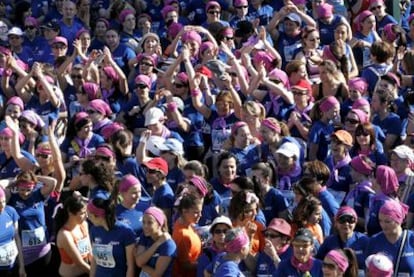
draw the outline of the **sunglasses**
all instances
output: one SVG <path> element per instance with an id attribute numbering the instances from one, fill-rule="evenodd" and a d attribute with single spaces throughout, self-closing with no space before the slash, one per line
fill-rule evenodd
<path id="1" fill-rule="evenodd" d="M 54 49 L 66 49 L 66 46 L 64 45 L 58 45 L 56 44 L 51 47 Z"/>
<path id="2" fill-rule="evenodd" d="M 344 224 L 347 223 L 352 224 L 356 222 L 356 219 L 354 217 L 346 215 L 347 216 L 343 216 L 338 219 L 338 221 L 340 224 Z"/>
<path id="3" fill-rule="evenodd" d="M 283 240 L 288 240 L 288 237 L 280 234 L 266 233 L 264 234 L 265 238 L 274 239 L 279 238 Z"/>
<path id="4" fill-rule="evenodd" d="M 35 26 L 25 26 L 25 30 L 26 29 L 32 30 L 36 28 Z"/>
<path id="5" fill-rule="evenodd" d="M 356 137 L 361 136 L 367 136 L 371 135 L 367 132 L 363 130 L 361 130 L 363 131 L 359 130 L 355 132 L 355 136 L 358 136 Z"/>
<path id="6" fill-rule="evenodd" d="M 214 232 L 214 234 L 224 234 L 229 230 L 227 229 L 215 229 Z"/>
<path id="7" fill-rule="evenodd" d="M 69 76 L 73 79 L 82 79 L 82 75 L 71 75 Z"/>
<path id="8" fill-rule="evenodd" d="M 335 264 L 323 262 L 323 267 L 330 270 L 334 270 L 336 269 L 336 265 Z"/>
<path id="9" fill-rule="evenodd" d="M 148 87 L 144 84 L 138 84 L 137 83 L 136 88 L 143 89 L 147 88 Z"/>
<path id="10" fill-rule="evenodd" d="M 220 14 L 220 11 L 208 11 L 208 14 L 215 15 L 213 14 L 218 14 L 216 15 Z"/>
<path id="11" fill-rule="evenodd" d="M 226 37 L 228 36 L 224 37 L 227 39 L 225 40 L 233 40 L 235 38 L 233 37 Z"/>
<path id="12" fill-rule="evenodd" d="M 292 94 L 295 95 L 302 96 L 303 95 L 307 95 L 307 92 L 305 91 L 296 90 L 292 90 Z"/>
<path id="13" fill-rule="evenodd" d="M 141 62 L 140 65 L 142 65 L 149 66 L 149 67 L 154 65 L 151 63 Z"/>
<path id="14" fill-rule="evenodd" d="M 177 88 L 181 88 L 186 87 L 186 85 L 177 83 L 175 83 L 175 87 Z"/>
<path id="15" fill-rule="evenodd" d="M 40 154 L 36 154 L 36 157 L 46 159 L 50 156 L 46 154 L 42 154 L 38 153 Z"/>
<path id="16" fill-rule="evenodd" d="M 155 174 L 161 171 L 154 169 L 148 169 L 148 173 L 151 174 Z"/>
<path id="17" fill-rule="evenodd" d="M 351 118 L 346 118 L 345 121 L 350 123 L 351 124 L 355 125 L 356 124 L 361 123 L 359 121 Z"/>

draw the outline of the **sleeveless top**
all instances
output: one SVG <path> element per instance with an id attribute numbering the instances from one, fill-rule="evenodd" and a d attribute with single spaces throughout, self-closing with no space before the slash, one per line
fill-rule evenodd
<path id="1" fill-rule="evenodd" d="M 90 248 L 89 241 L 89 237 L 87 231 L 87 225 L 85 228 L 84 224 L 80 224 L 80 228 L 82 235 L 81 237 L 76 237 L 71 231 L 70 233 L 78 251 L 79 251 L 83 260 L 87 260 L 90 254 L 91 249 Z M 74 262 L 71 257 L 67 254 L 64 248 L 58 248 L 60 255 L 62 263 L 69 264 L 69 265 L 74 264 Z M 69 230 L 64 227 L 64 229 L 69 231 Z"/>

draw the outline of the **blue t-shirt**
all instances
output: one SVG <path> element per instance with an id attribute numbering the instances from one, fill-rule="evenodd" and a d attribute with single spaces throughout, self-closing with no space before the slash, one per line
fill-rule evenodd
<path id="1" fill-rule="evenodd" d="M 265 195 L 263 200 L 264 202 L 263 212 L 266 219 L 266 222 L 270 222 L 273 218 L 278 217 L 279 213 L 286 211 L 288 207 L 288 203 L 284 196 L 282 194 L 278 189 L 272 187 Z"/>
<path id="2" fill-rule="evenodd" d="M 232 147 L 229 151 L 235 155 L 238 162 L 237 169 L 237 174 L 243 176 L 250 176 L 252 166 L 260 161 L 260 145 L 253 144 L 249 144 L 246 148 L 242 149 L 234 147 Z"/>
<path id="3" fill-rule="evenodd" d="M 271 276 L 276 271 L 276 267 L 272 259 L 267 254 L 263 252 L 259 252 L 258 255 L 256 266 L 256 276 L 262 276 L 260 277 Z M 283 260 L 289 260 L 293 253 L 291 246 L 283 253 L 282 254 L 278 254 L 280 259 Z"/>
<path id="4" fill-rule="evenodd" d="M 302 277 L 304 273 L 305 272 L 300 272 L 298 269 L 294 268 L 290 260 L 291 259 L 287 259 L 282 261 L 281 262 L 276 270 L 273 275 L 275 277 L 287 277 L 285 276 L 294 277 L 292 276 Z M 322 261 L 315 259 L 311 270 L 310 271 L 311 276 L 323 276 L 322 269 Z"/>
<path id="5" fill-rule="evenodd" d="M 361 74 L 361 77 L 365 79 L 367 81 L 368 85 L 368 90 L 367 90 L 370 94 L 370 96 L 373 92 L 378 81 L 379 81 L 380 77 L 384 75 L 391 70 L 391 66 L 387 64 L 378 64 L 374 63 L 364 68 Z"/>
<path id="6" fill-rule="evenodd" d="M 317 154 L 316 156 L 318 160 L 323 161 L 327 158 L 328 154 L 328 151 L 331 139 L 331 136 L 334 131 L 334 126 L 330 124 L 326 124 L 320 121 L 316 121 L 312 126 L 309 133 L 309 137 L 308 139 L 309 143 L 313 143 L 318 145 L 318 149 Z"/>
<path id="7" fill-rule="evenodd" d="M 210 225 L 215 218 L 219 216 L 220 216 L 220 214 L 217 208 L 221 206 L 222 202 L 220 197 L 217 192 L 213 190 L 213 194 L 212 199 L 211 198 L 207 204 L 207 202 L 205 198 L 203 206 L 202 208 L 201 217 L 198 222 L 198 226 L 203 226 Z"/>
<path id="8" fill-rule="evenodd" d="M 346 22 L 346 19 L 342 16 L 334 13 L 332 21 L 330 23 L 326 23 L 321 20 L 317 19 L 317 25 L 319 26 L 320 40 L 320 45 L 328 45 L 334 41 L 335 39 L 334 35 L 336 27 L 342 22 Z"/>
<path id="9" fill-rule="evenodd" d="M 107 232 L 103 227 L 91 225 L 89 229 L 93 254 L 96 264 L 96 271 L 95 276 L 103 277 L 122 276 L 126 276 L 127 266 L 126 247 L 135 243 L 136 238 L 133 230 L 124 224 L 116 220 L 115 226 Z"/>
<path id="10" fill-rule="evenodd" d="M 373 119 L 372 122 L 380 127 L 383 131 L 386 137 L 388 134 L 392 134 L 397 136 L 397 138 L 401 136 L 402 130 L 402 123 L 400 117 L 396 114 L 391 112 L 388 115 L 385 119 L 381 120 L 380 117 L 376 114 Z"/>
<path id="11" fill-rule="evenodd" d="M 241 277 L 245 275 L 242 272 L 239 267 L 239 264 L 234 261 L 224 259 L 224 254 L 223 256 L 219 256 L 218 260 L 216 261 L 216 265 L 214 269 L 213 270 L 213 276 L 216 277 L 234 277 L 236 276 Z"/>
<path id="12" fill-rule="evenodd" d="M 293 60 L 294 56 L 294 53 L 302 46 L 301 43 L 301 34 L 299 34 L 293 37 L 286 35 L 286 33 L 282 32 L 280 32 L 279 37 L 277 43 L 277 49 L 280 49 L 279 53 L 280 53 L 282 60 L 282 68 L 286 68 L 285 67 L 289 62 Z"/>
<path id="13" fill-rule="evenodd" d="M 354 48 L 353 46 L 354 57 L 356 62 L 358 66 L 362 68 L 368 66 L 372 63 L 371 58 L 370 47 L 360 47 L 355 46 Z M 356 32 L 354 36 L 355 38 L 369 43 L 370 44 L 374 43 L 376 39 L 374 34 L 375 33 L 371 32 L 366 36 L 359 32 Z"/>
<path id="14" fill-rule="evenodd" d="M 2 153 L 0 153 L 0 165 L 1 170 L 0 171 L 0 178 L 3 179 L 12 178 L 17 176 L 21 171 L 21 170 L 18 166 L 15 161 L 11 156 L 9 159 L 3 151 Z M 37 162 L 34 156 L 28 152 L 24 150 L 21 150 L 21 154 L 30 161 L 33 165 L 37 163 Z"/>
<path id="15" fill-rule="evenodd" d="M 350 173 L 351 168 L 349 164 L 343 165 L 342 167 L 338 168 L 338 180 L 335 180 L 334 175 L 334 163 L 333 158 L 334 157 L 330 156 L 325 160 L 325 163 L 329 168 L 331 172 L 330 174 L 330 178 L 331 182 L 329 188 L 335 191 L 348 192 L 349 190 L 349 186 L 352 182 L 352 179 Z"/>
<path id="16" fill-rule="evenodd" d="M 19 216 L 15 209 L 11 206 L 7 205 L 4 209 L 0 214 L 0 247 L 3 253 L 0 259 L 0 271 L 8 270 L 12 268 L 15 264 L 17 256 L 17 247 L 14 238 L 17 231 L 14 226 L 18 223 Z"/>
<path id="17" fill-rule="evenodd" d="M 134 209 L 129 209 L 125 208 L 122 204 L 118 204 L 116 207 L 116 214 L 117 220 L 118 220 L 131 228 L 134 232 L 137 238 L 141 235 L 142 231 L 142 227 L 143 211 L 138 209 L 139 208 L 138 204 Z"/>
<path id="18" fill-rule="evenodd" d="M 176 243 L 171 238 L 160 245 L 154 253 L 149 260 L 146 265 L 155 268 L 155 266 L 159 257 L 171 257 L 172 259 L 169 264 L 167 268 L 162 276 L 165 277 L 172 276 L 172 267 L 173 261 L 177 254 L 177 250 Z M 138 246 L 144 246 L 146 250 L 147 249 L 151 247 L 154 243 L 154 240 L 150 237 L 148 237 L 143 234 L 139 237 L 139 241 Z"/>

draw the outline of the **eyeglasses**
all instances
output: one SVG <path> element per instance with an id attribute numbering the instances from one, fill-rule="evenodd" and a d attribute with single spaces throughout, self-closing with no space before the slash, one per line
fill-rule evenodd
<path id="1" fill-rule="evenodd" d="M 248 8 L 247 4 L 246 6 L 240 6 L 234 7 L 237 9 Z"/>
<path id="2" fill-rule="evenodd" d="M 214 234 L 224 234 L 229 230 L 227 229 L 215 229 L 214 232 Z"/>
<path id="3" fill-rule="evenodd" d="M 147 85 L 143 84 L 138 84 L 137 83 L 136 88 L 143 89 L 147 88 Z"/>
<path id="4" fill-rule="evenodd" d="M 228 36 L 224 37 L 227 39 L 225 40 L 233 40 L 235 38 L 233 37 L 226 37 Z"/>
<path id="5" fill-rule="evenodd" d="M 328 269 L 330 270 L 334 270 L 336 269 L 336 265 L 335 264 L 323 262 L 323 267 Z"/>
<path id="6" fill-rule="evenodd" d="M 216 15 L 220 14 L 220 11 L 208 11 L 208 14 L 215 15 L 213 14 L 218 14 Z"/>
<path id="7" fill-rule="evenodd" d="M 36 28 L 35 26 L 25 26 L 25 29 L 32 30 Z"/>
<path id="8" fill-rule="evenodd" d="M 355 135 L 356 137 L 361 136 L 368 136 L 370 135 L 367 131 L 363 130 L 359 130 L 355 132 Z"/>
<path id="9" fill-rule="evenodd" d="M 154 65 L 151 63 L 141 62 L 140 65 L 142 65 L 149 66 L 149 67 Z"/>
<path id="10" fill-rule="evenodd" d="M 36 154 L 36 157 L 46 159 L 50 156 L 46 154 L 42 154 L 38 153 L 40 154 Z"/>
<path id="11" fill-rule="evenodd" d="M 109 157 L 102 156 L 96 155 L 95 154 L 95 158 L 96 160 L 100 160 L 104 161 L 109 162 L 111 158 Z"/>
<path id="12" fill-rule="evenodd" d="M 93 114 L 98 112 L 94 110 L 93 110 L 87 110 L 88 115 L 89 114 Z"/>
<path id="13" fill-rule="evenodd" d="M 67 46 L 63 45 L 56 44 L 51 47 L 54 49 L 66 49 L 66 47 Z"/>
<path id="14" fill-rule="evenodd" d="M 186 87 L 186 85 L 177 83 L 174 84 L 176 88 L 181 88 Z"/>
<path id="15" fill-rule="evenodd" d="M 341 224 L 343 224 L 347 223 L 352 224 L 356 222 L 356 220 L 353 216 L 345 215 L 338 218 L 338 222 Z"/>
<path id="16" fill-rule="evenodd" d="M 82 75 L 71 75 L 69 76 L 73 79 L 82 79 Z"/>
<path id="17" fill-rule="evenodd" d="M 345 121 L 350 123 L 351 124 L 355 125 L 356 124 L 361 123 L 359 121 L 351 118 L 346 118 Z"/>
<path id="18" fill-rule="evenodd" d="M 375 11 L 374 10 L 382 8 L 382 7 L 383 6 L 380 5 L 370 8 L 371 11 Z"/>

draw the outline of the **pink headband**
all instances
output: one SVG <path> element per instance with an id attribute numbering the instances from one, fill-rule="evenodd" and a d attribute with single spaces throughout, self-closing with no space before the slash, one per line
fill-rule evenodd
<path id="1" fill-rule="evenodd" d="M 104 73 L 106 74 L 108 78 L 112 80 L 113 82 L 117 82 L 119 79 L 119 77 L 115 70 L 112 66 L 105 66 L 103 69 Z"/>
<path id="2" fill-rule="evenodd" d="M 407 214 L 408 210 L 408 206 L 395 200 L 387 200 L 380 209 L 379 213 L 389 217 L 393 220 L 399 224 L 401 224 L 404 220 L 404 219 Z"/>
<path id="3" fill-rule="evenodd" d="M 87 206 L 87 210 L 95 215 L 99 217 L 105 217 L 105 210 L 101 208 L 96 207 L 93 203 L 94 202 L 90 201 L 89 202 Z"/>
<path id="4" fill-rule="evenodd" d="M 367 90 L 368 86 L 368 84 L 364 78 L 357 77 L 357 78 L 350 79 L 348 83 L 349 87 L 350 90 L 354 90 L 358 91 L 362 94 L 365 94 Z"/>
<path id="5" fill-rule="evenodd" d="M 281 129 L 280 126 L 267 118 L 261 121 L 262 125 L 263 125 L 274 131 L 279 134 L 281 133 Z"/>
<path id="6" fill-rule="evenodd" d="M 373 172 L 374 168 L 368 163 L 363 160 L 362 155 L 358 155 L 351 160 L 350 164 L 352 168 L 358 172 L 363 174 L 365 175 L 369 175 Z"/>
<path id="7" fill-rule="evenodd" d="M 333 108 L 333 107 L 338 106 L 339 106 L 339 103 L 337 99 L 333 96 L 330 96 L 321 102 L 319 107 L 321 112 L 326 112 Z"/>
<path id="8" fill-rule="evenodd" d="M 121 181 L 119 185 L 119 191 L 121 192 L 125 192 L 129 190 L 132 187 L 136 185 L 137 185 L 140 187 L 141 187 L 141 183 L 140 182 L 136 177 L 131 174 L 127 174 L 129 175 L 124 176 Z"/>
<path id="9" fill-rule="evenodd" d="M 225 249 L 227 252 L 234 253 L 238 253 L 244 247 L 249 244 L 249 239 L 247 235 L 243 229 L 236 237 L 225 245 Z"/>
<path id="10" fill-rule="evenodd" d="M 353 103 L 352 108 L 353 109 L 360 109 L 361 107 L 368 106 L 370 105 L 368 101 L 364 98 L 362 97 L 358 99 Z"/>
<path id="11" fill-rule="evenodd" d="M 165 223 L 165 216 L 162 210 L 156 207 L 152 206 L 153 207 L 150 207 L 146 210 L 145 210 L 144 214 L 150 215 L 155 218 L 155 220 L 160 224 L 158 225 L 163 226 Z"/>
<path id="12" fill-rule="evenodd" d="M 236 123 L 232 125 L 231 131 L 231 135 L 234 136 L 239 128 L 246 126 L 247 126 L 247 123 L 243 121 L 240 121 L 236 122 Z"/>
<path id="13" fill-rule="evenodd" d="M 389 195 L 397 192 L 399 185 L 398 179 L 394 170 L 390 167 L 383 165 L 379 165 L 376 171 L 376 180 L 380 186 L 383 193 L 387 195 Z"/>
<path id="14" fill-rule="evenodd" d="M 75 117 L 74 123 L 77 124 L 82 120 L 90 117 L 89 116 L 86 112 L 80 112 L 76 114 Z"/>
<path id="15" fill-rule="evenodd" d="M 330 250 L 326 256 L 336 263 L 340 271 L 343 273 L 346 271 L 349 265 L 348 259 L 342 253 L 337 250 Z"/>
<path id="16" fill-rule="evenodd" d="M 393 23 L 389 23 L 385 25 L 383 29 L 386 38 L 389 42 L 393 42 L 397 39 L 397 35 L 393 30 Z"/>
<path id="17" fill-rule="evenodd" d="M 197 176 L 193 176 L 190 180 L 191 183 L 198 189 L 201 194 L 203 198 L 207 195 L 208 191 L 207 187 L 206 182 L 202 177 Z"/>
<path id="18" fill-rule="evenodd" d="M 358 217 L 355 210 L 351 207 L 347 206 L 342 206 L 337 212 L 335 216 L 335 219 L 337 219 L 344 215 L 350 215 L 357 219 Z"/>
<path id="19" fill-rule="evenodd" d="M 51 149 L 50 149 L 43 147 L 39 147 L 36 149 L 36 153 L 39 154 L 51 155 L 52 153 Z"/>
<path id="20" fill-rule="evenodd" d="M 369 121 L 369 119 L 367 113 L 361 110 L 357 109 L 352 109 L 350 112 L 354 113 L 359 119 L 362 124 L 368 123 Z"/>
<path id="21" fill-rule="evenodd" d="M 19 181 L 18 180 L 17 185 L 19 188 L 32 189 L 34 188 L 36 184 L 35 183 L 35 182 Z"/>
<path id="22" fill-rule="evenodd" d="M 4 189 L 0 187 L 0 198 L 5 198 L 6 195 Z"/>
<path id="23" fill-rule="evenodd" d="M 21 110 L 22 112 L 24 109 L 24 105 L 23 101 L 20 97 L 16 96 L 11 97 L 9 100 L 8 100 L 6 105 L 12 104 L 18 106 Z"/>
<path id="24" fill-rule="evenodd" d="M 94 110 L 98 111 L 101 114 L 106 116 L 110 116 L 112 113 L 112 111 L 110 107 L 104 100 L 100 99 L 96 99 L 91 101 L 90 101 L 88 106 Z"/>
<path id="25" fill-rule="evenodd" d="M 109 157 L 115 158 L 115 155 L 113 151 L 107 147 L 103 146 L 102 147 L 98 147 L 96 150 L 95 155 L 98 154 L 100 154 L 104 156 Z"/>

